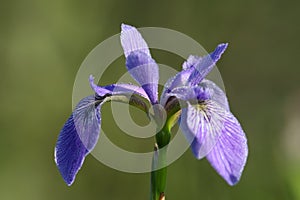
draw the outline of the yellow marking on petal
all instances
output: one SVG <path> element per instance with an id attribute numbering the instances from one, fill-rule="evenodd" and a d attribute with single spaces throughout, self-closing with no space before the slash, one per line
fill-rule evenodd
<path id="1" fill-rule="evenodd" d="M 202 103 L 201 104 L 197 104 L 196 107 L 197 110 L 204 111 L 204 113 L 207 107 L 206 104 Z"/>

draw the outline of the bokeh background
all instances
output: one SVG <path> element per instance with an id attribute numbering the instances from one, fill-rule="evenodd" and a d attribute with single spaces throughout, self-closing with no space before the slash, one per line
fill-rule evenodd
<path id="1" fill-rule="evenodd" d="M 299 37 L 300 1 L 255 0 L 251 1 L 225 0 L 198 1 L 194 0 L 178 1 L 76 1 L 66 0 L 40 1 L 36 0 L 16 1 L 0 1 L 0 125 L 1 134 L 0 145 L 0 200 L 35 200 L 128 199 L 148 199 L 150 174 L 129 174 L 110 169 L 91 156 L 87 158 L 72 188 L 65 185 L 54 163 L 53 152 L 58 133 L 72 110 L 72 91 L 74 79 L 81 63 L 86 56 L 97 44 L 120 31 L 120 24 L 124 22 L 139 27 L 149 26 L 170 28 L 186 34 L 198 41 L 208 51 L 213 50 L 218 43 L 226 41 L 231 44 L 218 66 L 224 81 L 232 110 L 242 123 L 249 140 L 249 158 L 240 183 L 233 187 L 228 186 L 222 178 L 217 175 L 206 160 L 196 161 L 189 150 L 169 167 L 168 180 L 166 193 L 169 200 L 195 199 L 214 200 L 254 200 L 289 200 L 300 199 L 300 96 Z M 112 82 L 125 72 L 124 59 L 120 58 L 107 70 L 106 75 L 100 82 L 104 84 Z M 183 60 L 165 52 L 153 51 L 156 60 L 179 69 Z M 108 105 L 104 106 L 103 121 L 103 129 L 114 134 L 123 134 L 114 124 Z M 116 143 L 126 146 L 119 137 L 114 137 Z"/>

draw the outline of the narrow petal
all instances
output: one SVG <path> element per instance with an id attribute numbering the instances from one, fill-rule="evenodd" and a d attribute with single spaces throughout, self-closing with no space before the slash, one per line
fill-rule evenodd
<path id="1" fill-rule="evenodd" d="M 166 104 L 168 97 L 169 99 L 168 93 L 170 93 L 174 88 L 186 86 L 188 85 L 188 80 L 190 76 L 194 69 L 192 68 L 188 68 L 178 73 L 173 77 L 172 77 L 165 83 L 163 91 L 161 97 L 160 101 L 161 105 L 165 105 L 165 102 Z"/>
<path id="2" fill-rule="evenodd" d="M 141 35 L 135 27 L 129 25 L 123 24 L 121 26 L 121 43 L 124 50 L 124 53 L 126 58 L 133 52 L 137 51 L 141 51 L 143 52 L 150 57 L 151 57 L 147 43 L 145 41 Z"/>
<path id="3" fill-rule="evenodd" d="M 225 122 L 223 126 L 222 132 L 217 143 L 210 153 L 207 155 L 207 159 L 219 174 L 226 180 L 229 185 L 235 185 L 240 179 L 243 170 L 247 160 L 248 152 L 247 140 L 245 134 L 240 125 L 238 121 L 231 113 L 227 112 L 226 114 L 226 118 Z"/>
<path id="4" fill-rule="evenodd" d="M 103 98 L 103 97 L 115 95 L 131 95 L 136 94 L 148 100 L 149 101 L 148 95 L 146 93 L 143 88 L 135 85 L 130 84 L 126 84 L 120 83 L 104 86 L 99 86 L 94 83 L 94 78 L 91 74 L 89 78 L 89 79 L 91 87 L 98 96 Z"/>
<path id="5" fill-rule="evenodd" d="M 189 78 L 189 84 L 192 85 L 196 85 L 200 83 L 208 74 L 213 68 L 218 60 L 219 60 L 226 49 L 228 45 L 227 42 L 226 44 L 222 44 L 218 45 L 214 52 L 213 52 L 206 56 L 202 58 L 199 58 L 198 61 L 193 60 L 194 65 L 193 66 L 195 69 Z"/>
<path id="6" fill-rule="evenodd" d="M 183 70 L 178 73 L 174 76 L 168 79 L 164 86 L 164 90 L 162 94 L 162 97 L 167 93 L 177 87 L 188 86 L 188 82 L 189 78 L 195 69 L 194 66 L 201 58 L 197 56 L 191 55 L 190 55 L 187 60 L 187 61 L 184 62 L 182 66 Z"/>
<path id="7" fill-rule="evenodd" d="M 182 68 L 184 70 L 188 69 L 194 66 L 201 58 L 201 57 L 194 55 L 190 55 L 187 60 L 183 63 Z"/>
<path id="8" fill-rule="evenodd" d="M 96 96 L 94 97 L 98 100 L 101 100 L 102 102 L 111 101 L 119 102 L 128 104 L 132 105 L 148 114 L 149 110 L 147 103 L 143 100 L 146 99 L 149 103 L 150 101 L 148 96 L 146 93 L 143 88 L 135 85 L 129 84 L 121 84 L 121 83 L 104 86 L 99 86 L 94 83 L 94 78 L 91 74 L 89 79 L 91 88 L 94 90 Z M 145 98 L 143 99 L 139 97 L 141 97 Z"/>
<path id="9" fill-rule="evenodd" d="M 89 77 L 90 88 L 91 87 L 98 96 L 103 97 L 106 95 L 112 95 L 112 90 L 109 89 L 111 88 L 97 86 L 94 82 L 94 78 L 91 74 Z"/>
<path id="10" fill-rule="evenodd" d="M 74 111 L 65 124 L 62 129 L 60 133 L 56 144 L 55 151 L 55 161 L 58 168 L 63 178 L 68 185 L 71 185 L 74 181 L 75 177 L 82 165 L 85 157 L 95 146 L 99 136 L 101 120 L 100 111 L 100 105 L 97 106 L 94 94 L 93 96 L 89 96 L 81 100 L 76 107 Z"/>
<path id="11" fill-rule="evenodd" d="M 164 87 L 164 89 L 161 96 L 161 104 L 164 106 L 168 99 L 167 94 L 173 90 L 175 88 L 185 86 L 194 86 L 198 85 L 213 68 L 215 64 L 220 58 L 226 49 L 228 45 L 229 44 L 219 44 L 215 50 L 215 51 L 204 57 L 194 56 L 196 55 L 190 55 L 187 60 L 187 61 L 184 62 L 182 66 L 183 70 L 167 81 Z"/>
<path id="12" fill-rule="evenodd" d="M 128 25 L 122 24 L 121 38 L 121 42 L 124 52 L 126 59 L 126 65 L 128 70 L 131 75 L 143 88 L 146 92 L 152 104 L 156 104 L 158 101 L 158 85 L 159 75 L 158 66 L 152 58 L 147 44 L 141 35 L 136 28 Z"/>
<path id="13" fill-rule="evenodd" d="M 126 60 L 126 65 L 129 72 L 134 79 L 140 84 L 147 94 L 152 104 L 156 104 L 158 101 L 158 83 L 159 77 L 158 66 L 154 60 L 149 56 L 143 52 L 141 51 L 135 51 L 128 56 Z"/>

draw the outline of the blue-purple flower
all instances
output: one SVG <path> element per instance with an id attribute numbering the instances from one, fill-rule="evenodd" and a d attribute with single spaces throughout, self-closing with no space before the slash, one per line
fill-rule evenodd
<path id="1" fill-rule="evenodd" d="M 55 161 L 60 172 L 66 183 L 70 186 L 74 181 L 75 177 L 82 165 L 86 156 L 92 151 L 98 140 L 101 128 L 101 106 L 107 101 L 123 98 L 127 99 L 134 105 L 142 108 L 147 112 L 147 101 L 153 105 L 158 104 L 165 108 L 169 117 L 175 115 L 179 117 L 171 118 L 177 120 L 186 138 L 191 144 L 191 149 L 195 157 L 199 159 L 206 157 L 216 171 L 231 185 L 236 184 L 239 180 L 246 162 L 248 153 L 247 140 L 244 132 L 238 121 L 230 111 L 226 95 L 215 83 L 205 78 L 215 65 L 227 47 L 227 44 L 221 44 L 211 53 L 203 57 L 191 56 L 183 64 L 182 71 L 177 74 L 168 80 L 159 99 L 158 96 L 158 83 L 159 77 L 158 66 L 155 61 L 151 56 L 148 46 L 136 28 L 122 23 L 121 42 L 126 60 L 126 66 L 130 74 L 141 86 L 129 84 L 115 84 L 104 86 L 97 86 L 94 82 L 93 76 L 90 76 L 90 84 L 95 94 L 84 98 L 80 101 L 63 127 L 59 135 L 55 149 Z"/>

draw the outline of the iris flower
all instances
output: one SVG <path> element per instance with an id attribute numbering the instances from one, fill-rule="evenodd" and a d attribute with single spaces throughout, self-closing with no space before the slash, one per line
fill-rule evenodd
<path id="1" fill-rule="evenodd" d="M 65 182 L 70 186 L 74 181 L 75 177 L 82 165 L 86 156 L 92 151 L 98 140 L 101 128 L 101 108 L 104 103 L 112 100 L 128 99 L 128 103 L 141 108 L 147 111 L 147 101 L 152 105 L 159 105 L 165 109 L 167 113 L 168 119 L 172 119 L 179 123 L 180 127 L 186 138 L 191 144 L 191 148 L 192 152 L 197 159 L 206 158 L 221 177 L 230 185 L 236 184 L 239 180 L 246 162 L 248 153 L 247 140 L 244 132 L 240 124 L 234 115 L 230 111 L 228 101 L 224 92 L 212 81 L 205 79 L 208 73 L 212 70 L 216 63 L 227 48 L 227 44 L 219 44 L 213 52 L 202 57 L 192 55 L 183 63 L 182 70 L 166 82 L 164 89 L 159 100 L 158 92 L 159 69 L 155 61 L 151 56 L 148 46 L 136 28 L 128 25 L 122 24 L 121 38 L 120 38 L 126 60 L 126 66 L 130 74 L 140 86 L 129 84 L 115 84 L 104 86 L 97 86 L 94 82 L 93 76 L 89 77 L 90 85 L 95 92 L 93 95 L 83 98 L 78 104 L 69 118 L 64 125 L 59 135 L 55 149 L 55 162 Z M 159 111 L 154 113 L 159 116 Z"/>

